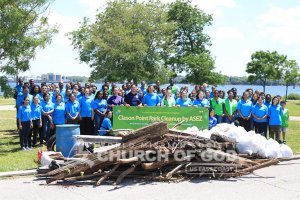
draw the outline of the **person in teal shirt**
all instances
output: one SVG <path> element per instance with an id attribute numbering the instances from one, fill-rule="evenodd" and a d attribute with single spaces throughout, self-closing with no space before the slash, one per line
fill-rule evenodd
<path id="1" fill-rule="evenodd" d="M 61 125 L 65 124 L 65 104 L 62 100 L 62 95 L 60 94 L 59 93 L 56 97 L 56 102 L 54 104 L 53 121 L 53 122 L 55 126 L 57 125 Z"/>
<path id="2" fill-rule="evenodd" d="M 249 94 L 246 90 L 243 94 L 242 99 L 238 102 L 237 107 L 238 117 L 239 125 L 245 128 L 246 131 L 250 131 L 251 129 L 251 123 L 250 119 L 251 117 L 252 103 L 250 99 L 249 98 Z"/>
<path id="3" fill-rule="evenodd" d="M 190 107 L 192 105 L 192 101 L 188 98 L 187 97 L 187 93 L 184 89 L 181 93 L 181 95 L 176 101 L 176 106 L 179 107 Z"/>
<path id="4" fill-rule="evenodd" d="M 94 113 L 94 133 L 97 133 L 100 128 L 100 127 L 105 116 L 105 114 L 107 110 L 107 100 L 103 98 L 103 93 L 102 91 L 98 91 L 95 96 L 95 98 L 93 102 L 92 101 L 92 106 Z"/>
<path id="5" fill-rule="evenodd" d="M 46 138 L 46 142 L 50 139 L 51 135 L 50 133 L 51 129 L 51 126 L 53 122 L 52 114 L 54 111 L 54 105 L 50 99 L 50 95 L 49 93 L 45 93 L 43 96 L 44 102 L 43 100 L 41 104 L 42 108 L 42 130 L 43 138 Z"/>
<path id="6" fill-rule="evenodd" d="M 78 124 L 79 122 L 79 117 L 80 107 L 79 103 L 76 99 L 76 98 L 75 94 L 70 94 L 69 99 L 66 104 L 66 109 L 67 123 L 70 124 Z"/>
<path id="7" fill-rule="evenodd" d="M 203 91 L 200 90 L 196 98 L 196 100 L 194 100 L 193 105 L 193 106 L 198 107 L 210 108 L 210 103 L 205 97 L 204 99 L 204 95 Z"/>
<path id="8" fill-rule="evenodd" d="M 29 104 L 29 97 L 25 97 L 23 100 L 22 104 L 19 108 L 18 111 L 17 116 L 19 127 L 20 142 L 21 150 L 31 150 L 31 146 L 29 146 L 29 142 L 27 141 L 31 140 L 30 136 L 30 132 L 32 127 L 31 108 Z"/>
<path id="9" fill-rule="evenodd" d="M 111 120 L 112 116 L 112 111 L 109 111 L 109 109 L 106 113 L 105 117 L 102 123 L 100 128 L 99 135 L 103 135 L 102 136 L 106 135 L 110 135 L 112 132 L 112 124 Z"/>
<path id="10" fill-rule="evenodd" d="M 160 100 L 159 96 L 155 93 L 154 92 L 154 87 L 153 85 L 149 85 L 147 89 L 147 93 L 143 96 L 142 102 L 143 106 L 160 106 Z"/>
<path id="11" fill-rule="evenodd" d="M 94 112 L 92 108 L 92 103 L 93 99 L 91 95 L 90 94 L 90 89 L 86 87 L 84 90 L 84 96 L 79 100 L 80 108 L 80 130 L 82 135 L 92 135 L 92 134 L 94 130 L 93 126 L 94 116 Z"/>
<path id="12" fill-rule="evenodd" d="M 252 108 L 252 113 L 254 124 L 255 132 L 258 133 L 262 134 L 263 136 L 267 137 L 267 127 L 268 113 L 268 109 L 266 105 L 264 105 L 263 101 L 263 97 L 260 96 L 257 101 L 257 102 Z"/>
<path id="13" fill-rule="evenodd" d="M 41 120 L 42 114 L 42 108 L 40 104 L 39 96 L 37 95 L 35 95 L 33 99 L 33 103 L 31 105 L 31 114 L 33 127 L 31 133 L 32 136 L 33 134 L 33 147 L 35 147 L 37 143 L 37 136 L 39 135 L 40 144 L 38 145 L 42 146 L 43 142 L 42 129 L 41 131 L 42 123 L 42 118 Z"/>
<path id="14" fill-rule="evenodd" d="M 269 137 L 273 139 L 274 139 L 274 135 L 276 140 L 276 141 L 281 142 L 280 139 L 281 127 L 282 123 L 281 116 L 283 112 L 282 113 L 282 108 L 279 104 L 279 102 L 278 97 L 273 97 L 272 102 L 272 106 L 271 104 L 268 110 L 269 120 Z"/>
<path id="15" fill-rule="evenodd" d="M 31 105 L 33 101 L 33 97 L 29 92 L 29 87 L 27 86 L 23 86 L 23 92 L 20 92 L 17 97 L 16 105 L 17 109 L 20 105 L 22 105 L 23 102 L 25 97 L 28 97 L 29 99 L 29 105 Z"/>

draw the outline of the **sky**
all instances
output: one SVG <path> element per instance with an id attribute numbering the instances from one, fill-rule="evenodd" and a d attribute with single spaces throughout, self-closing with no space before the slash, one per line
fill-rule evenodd
<path id="1" fill-rule="evenodd" d="M 211 38 L 212 46 L 209 48 L 215 60 L 216 71 L 229 76 L 247 76 L 245 71 L 247 63 L 250 62 L 251 56 L 255 51 L 264 50 L 275 51 L 288 56 L 288 59 L 294 59 L 300 64 L 299 54 L 300 50 L 300 2 L 292 0 L 208 0 L 192 0 L 192 4 L 195 5 L 206 13 L 213 15 L 213 21 L 211 26 L 206 27 L 205 31 Z M 59 33 L 53 37 L 52 43 L 44 49 L 38 50 L 35 58 L 31 63 L 31 69 L 21 75 L 40 75 L 43 73 L 57 73 L 68 76 L 74 75 L 89 76 L 91 69 L 87 64 L 78 62 L 78 52 L 74 50 L 66 33 L 75 30 L 79 27 L 79 22 L 85 17 L 89 17 L 92 21 L 98 9 L 101 11 L 105 10 L 106 0 L 56 0 L 51 4 L 49 12 L 49 23 L 52 25 L 59 24 Z M 163 2 L 172 2 L 172 0 L 163 0 Z"/>

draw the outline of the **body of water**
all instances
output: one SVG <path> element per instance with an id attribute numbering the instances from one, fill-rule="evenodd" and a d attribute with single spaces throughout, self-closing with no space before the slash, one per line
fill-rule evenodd
<path id="1" fill-rule="evenodd" d="M 263 87 L 259 85 L 221 85 L 217 86 L 218 91 L 219 90 L 222 90 L 226 92 L 232 88 L 234 87 L 237 89 L 238 95 L 241 95 L 246 89 L 251 88 L 255 91 L 255 90 L 259 89 L 257 90 L 263 91 Z M 277 95 L 285 96 L 286 88 L 285 86 L 266 86 L 266 94 Z M 288 90 L 288 94 L 293 93 L 295 93 L 300 94 L 300 86 L 292 87 L 294 86 L 289 86 Z M 184 86 L 188 86 L 189 88 L 189 92 L 190 92 L 194 89 L 194 85 L 192 84 L 178 84 L 176 85 L 180 88 Z M 16 83 L 9 83 L 11 87 L 15 87 Z M 102 84 L 96 84 L 99 90 L 101 88 Z M 162 85 L 162 88 L 166 88 L 168 85 L 169 84 L 166 84 Z M 120 87 L 121 87 L 122 84 L 116 84 Z M 208 89 L 211 90 L 210 86 Z"/>

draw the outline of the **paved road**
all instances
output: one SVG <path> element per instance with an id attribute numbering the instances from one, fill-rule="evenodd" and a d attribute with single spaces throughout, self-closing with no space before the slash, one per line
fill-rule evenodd
<path id="1" fill-rule="evenodd" d="M 104 185 L 96 188 L 90 185 L 70 186 L 44 185 L 45 181 L 34 181 L 33 178 L 23 178 L 11 180 L 0 180 L 0 199 L 29 200 L 51 200 L 55 199 L 74 200 L 99 199 L 128 199 L 132 200 L 136 199 L 140 200 L 149 199 L 153 200 L 158 199 L 176 199 L 185 200 L 196 199 L 215 200 L 220 199 L 224 200 L 229 199 L 231 200 L 236 199 L 251 200 L 255 199 L 274 200 L 280 200 L 284 199 L 293 200 L 300 200 L 300 160 L 293 160 L 295 161 L 283 162 L 278 165 L 258 170 L 253 174 L 236 179 L 232 178 L 228 180 L 205 180 L 201 179 L 190 182 L 187 181 L 179 183 L 162 183 L 158 182 L 150 183 L 136 183 L 133 181 L 128 181 L 121 187 L 116 189 L 110 185 Z"/>

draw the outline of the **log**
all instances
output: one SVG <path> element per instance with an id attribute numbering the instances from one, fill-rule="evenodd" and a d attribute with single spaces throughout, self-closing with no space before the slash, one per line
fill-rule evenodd
<path id="1" fill-rule="evenodd" d="M 131 167 L 126 170 L 122 173 L 120 174 L 116 181 L 113 185 L 119 185 L 124 178 L 129 174 L 133 172 L 135 169 L 140 163 L 140 161 L 136 162 L 135 164 L 131 165 Z"/>
<path id="2" fill-rule="evenodd" d="M 265 167 L 270 167 L 268 166 L 274 165 L 279 163 L 279 160 L 277 159 L 273 159 L 271 160 L 270 160 L 266 162 L 257 164 L 256 166 L 252 166 L 245 169 L 239 171 L 239 173 L 245 174 L 250 173 L 254 171 Z"/>
<path id="3" fill-rule="evenodd" d="M 107 178 L 115 172 L 120 165 L 121 164 L 118 164 L 116 165 L 106 174 L 97 181 L 95 185 L 98 186 L 102 184 Z"/>
<path id="4" fill-rule="evenodd" d="M 173 174 L 177 172 L 179 169 L 180 171 L 180 167 L 181 168 L 187 164 L 184 163 L 179 165 L 178 166 L 168 173 L 167 172 L 166 178 L 170 179 L 171 177 L 172 179 Z"/>
<path id="5" fill-rule="evenodd" d="M 167 161 L 154 162 L 148 163 L 142 163 L 141 165 L 143 169 L 148 170 L 161 169 L 161 168 L 174 162 L 174 160 L 169 160 Z"/>

